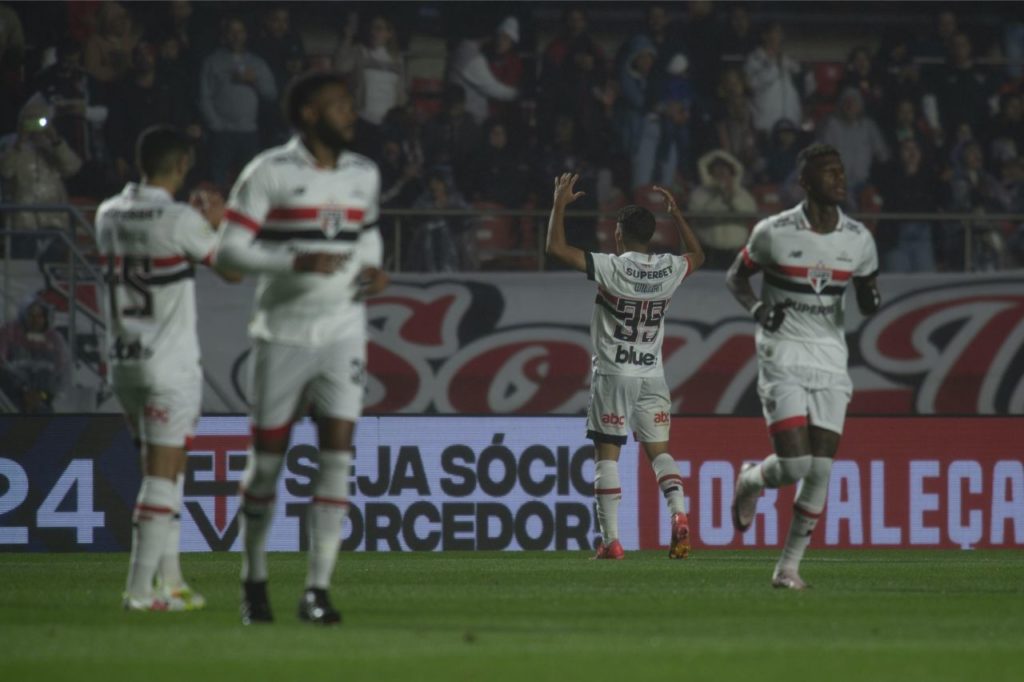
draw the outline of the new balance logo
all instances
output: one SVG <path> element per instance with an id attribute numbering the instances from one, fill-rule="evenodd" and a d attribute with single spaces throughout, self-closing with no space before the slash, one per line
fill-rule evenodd
<path id="1" fill-rule="evenodd" d="M 639 353 L 632 347 L 627 349 L 617 345 L 614 361 L 618 364 L 630 364 L 636 366 L 652 366 L 656 363 L 657 357 L 652 353 Z"/>
<path id="2" fill-rule="evenodd" d="M 293 189 L 292 194 L 295 196 L 303 195 L 305 193 L 306 189 L 304 186 L 300 186 Z"/>
<path id="3" fill-rule="evenodd" d="M 791 252 L 790 252 L 789 256 L 793 258 L 798 258 L 802 257 L 802 250 L 796 250 Z"/>
<path id="4" fill-rule="evenodd" d="M 624 415 L 605 414 L 601 416 L 601 423 L 606 425 L 623 426 L 625 425 L 625 420 Z"/>

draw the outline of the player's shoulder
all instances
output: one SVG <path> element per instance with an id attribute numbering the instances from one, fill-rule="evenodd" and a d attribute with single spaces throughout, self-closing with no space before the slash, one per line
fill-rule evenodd
<path id="1" fill-rule="evenodd" d="M 844 213 L 840 213 L 839 230 L 856 238 L 866 238 L 870 239 L 871 235 L 870 231 L 865 224 L 855 219 Z"/>
<path id="2" fill-rule="evenodd" d="M 346 151 L 342 157 L 339 166 L 339 170 L 353 170 L 359 172 L 365 173 L 369 176 L 373 176 L 379 174 L 378 166 L 375 161 L 368 157 L 359 153 Z"/>
<path id="3" fill-rule="evenodd" d="M 775 232 L 780 232 L 795 231 L 804 227 L 804 221 L 801 214 L 801 206 L 798 205 L 791 208 L 769 216 L 763 219 L 756 224 L 754 229 L 769 230 Z"/>

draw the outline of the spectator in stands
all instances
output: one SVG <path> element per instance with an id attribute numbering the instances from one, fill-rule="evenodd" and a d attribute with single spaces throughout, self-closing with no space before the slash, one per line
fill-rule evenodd
<path id="1" fill-rule="evenodd" d="M 654 60 L 647 77 L 648 83 L 646 109 L 653 110 L 657 107 L 661 93 L 665 92 L 668 64 L 671 58 L 682 49 L 673 33 L 667 9 L 663 4 L 649 5 L 646 11 L 645 30 L 633 36 L 625 41 L 616 60 L 620 67 L 629 57 L 634 45 L 639 41 L 648 41 L 654 52 Z"/>
<path id="2" fill-rule="evenodd" d="M 999 113 L 989 129 L 990 137 L 989 155 L 995 156 L 997 148 L 1004 148 L 1013 151 L 1006 156 L 1017 157 L 1024 155 L 1024 97 L 1018 92 L 1011 92 L 1001 96 L 999 102 Z"/>
<path id="3" fill-rule="evenodd" d="M 520 29 L 518 19 L 511 15 L 502 20 L 493 39 L 483 44 L 482 48 L 490 70 L 501 83 L 517 90 L 521 90 L 523 86 L 524 68 L 522 60 L 517 51 L 517 47 L 520 41 Z M 490 116 L 497 116 L 509 121 L 518 118 L 518 113 L 511 102 L 492 101 L 490 105 Z"/>
<path id="4" fill-rule="evenodd" d="M 1010 204 L 1010 199 L 1001 183 L 986 169 L 983 148 L 976 140 L 968 140 L 958 145 L 953 154 L 953 174 L 949 185 L 950 207 L 955 212 L 983 214 L 987 212 L 1003 213 Z M 972 239 L 973 262 L 969 264 L 972 269 L 979 270 L 1000 269 L 1004 265 L 1007 249 L 998 225 L 991 221 L 980 220 L 970 222 L 966 225 L 952 226 L 947 230 L 944 250 L 947 263 L 957 270 L 964 261 L 963 229 L 968 229 Z"/>
<path id="5" fill-rule="evenodd" d="M 722 49 L 720 31 L 712 2 L 708 0 L 691 0 L 688 4 L 688 14 L 685 28 L 678 45 L 689 61 L 689 70 L 698 102 L 714 100 L 717 76 L 721 66 Z"/>
<path id="6" fill-rule="evenodd" d="M 701 185 L 694 190 L 689 203 L 689 211 L 703 213 L 732 213 L 757 212 L 756 200 L 740 183 L 745 171 L 739 160 L 725 150 L 714 150 L 702 156 L 698 162 Z M 732 218 L 724 218 L 719 220 L 694 219 L 694 226 L 707 257 L 706 266 L 717 269 L 727 269 L 735 258 L 737 251 L 743 247 L 749 235 L 748 220 Z"/>
<path id="7" fill-rule="evenodd" d="M 68 200 L 64 179 L 76 174 L 82 165 L 81 159 L 69 146 L 51 123 L 52 112 L 41 95 L 36 94 L 27 101 L 20 112 L 16 142 L 0 154 L 0 177 L 4 180 L 5 198 L 16 204 L 65 204 Z M 7 224 L 14 230 L 67 229 L 69 223 L 67 213 L 35 212 L 15 212 Z M 44 249 L 44 243 L 32 237 L 12 238 L 12 257 L 24 258 L 39 255 Z"/>
<path id="8" fill-rule="evenodd" d="M 33 300 L 19 312 L 18 318 L 0 328 L 0 388 L 22 414 L 44 414 L 53 412 L 53 402 L 63 391 L 69 383 L 70 371 L 67 347 L 59 332 L 52 328 L 52 311 L 42 300 Z"/>
<path id="9" fill-rule="evenodd" d="M 802 142 L 800 129 L 795 123 L 786 119 L 780 119 L 773 127 L 766 155 L 764 177 L 767 182 L 775 184 L 781 184 L 787 181 L 796 169 L 798 152 L 805 146 Z"/>
<path id="10" fill-rule="evenodd" d="M 406 270 L 432 272 L 452 272 L 460 270 L 464 259 L 459 245 L 463 237 L 463 219 L 457 216 L 427 215 L 416 225 L 406 253 Z M 443 172 L 432 171 L 427 178 L 427 189 L 415 203 L 413 208 L 436 210 L 467 210 L 468 205 Z"/>
<path id="11" fill-rule="evenodd" d="M 955 13 L 951 10 L 941 10 L 936 14 L 935 30 L 934 34 L 928 35 L 919 40 L 914 50 L 914 56 L 932 61 L 945 59 L 949 55 L 954 36 L 959 32 L 959 25 Z"/>
<path id="12" fill-rule="evenodd" d="M 927 158 L 933 157 L 935 151 L 926 121 L 918 114 L 918 110 L 914 100 L 908 97 L 903 97 L 896 100 L 890 124 L 885 129 L 885 137 L 890 148 L 896 149 L 904 140 L 911 139 L 918 143 L 920 152 Z"/>
<path id="13" fill-rule="evenodd" d="M 183 129 L 197 124 L 188 101 L 173 89 L 173 83 L 162 81 L 158 74 L 155 48 L 151 43 L 141 42 L 135 46 L 133 58 L 133 70 L 131 77 L 116 86 L 111 101 L 110 114 L 105 133 L 120 185 L 135 177 L 134 163 L 136 142 L 141 132 L 152 125 L 167 124 Z"/>
<path id="14" fill-rule="evenodd" d="M 734 2 L 729 4 L 727 24 L 719 39 L 720 50 L 723 56 L 729 56 L 735 59 L 744 59 L 757 48 L 758 43 L 747 6 L 740 2 Z"/>
<path id="15" fill-rule="evenodd" d="M 653 155 L 660 129 L 657 113 L 652 109 L 648 91 L 653 88 L 651 73 L 656 57 L 655 46 L 645 36 L 639 36 L 630 41 L 619 69 L 619 88 L 620 94 L 616 116 L 621 145 L 632 157 L 634 166 L 638 165 L 637 157 L 641 157 L 639 165 L 643 167 L 642 176 L 648 176 L 653 163 L 650 159 Z M 637 186 L 638 180 L 634 173 L 633 186 Z"/>
<path id="16" fill-rule="evenodd" d="M 851 87 L 856 88 L 861 94 L 867 114 L 878 121 L 884 113 L 884 87 L 882 75 L 875 67 L 868 49 L 863 45 L 853 47 L 847 58 L 844 76 L 840 83 L 841 90 Z"/>
<path id="17" fill-rule="evenodd" d="M 408 154 L 399 137 L 385 134 L 384 141 L 378 163 L 381 175 L 381 191 L 380 202 L 382 208 L 408 208 L 424 192 L 422 159 Z"/>
<path id="18" fill-rule="evenodd" d="M 904 30 L 893 28 L 884 32 L 877 58 L 885 100 L 890 103 L 896 97 L 910 98 L 919 107 L 924 93 L 921 81 L 921 71 L 912 54 L 910 38 Z"/>
<path id="19" fill-rule="evenodd" d="M 783 51 L 783 28 L 778 22 L 772 22 L 763 28 L 759 47 L 749 54 L 744 65 L 747 81 L 753 92 L 754 112 L 754 123 L 757 130 L 767 134 L 779 119 L 784 118 L 797 122 L 803 121 L 800 96 L 794 80 L 800 69 L 800 65 Z"/>
<path id="20" fill-rule="evenodd" d="M 742 71 L 734 66 L 723 70 L 720 76 L 717 91 L 716 128 L 719 147 L 737 158 L 750 176 L 760 173 L 764 164 L 758 144 L 757 135 L 753 121 L 753 106 L 748 94 Z"/>
<path id="21" fill-rule="evenodd" d="M 258 115 L 261 101 L 272 102 L 276 100 L 277 92 L 272 73 L 264 60 L 246 49 L 248 29 L 239 17 L 227 17 L 223 23 L 223 46 L 206 58 L 203 64 L 200 80 L 200 106 L 210 137 L 210 171 L 212 181 L 220 188 L 228 186 L 239 169 L 259 151 Z"/>
<path id="22" fill-rule="evenodd" d="M 957 33 L 951 38 L 948 62 L 936 68 L 930 87 L 937 109 L 938 120 L 932 125 L 942 132 L 944 138 L 953 135 L 961 125 L 966 124 L 976 133 L 982 130 L 990 116 L 988 100 L 995 93 L 995 86 L 986 69 L 976 66 L 973 61 L 971 40 L 965 33 Z"/>
<path id="23" fill-rule="evenodd" d="M 561 173 L 568 172 L 580 175 L 580 187 L 597 188 L 599 181 L 599 169 L 590 161 L 585 152 L 586 146 L 581 139 L 573 119 L 569 114 L 563 113 L 557 116 L 554 124 L 553 139 L 541 149 L 537 159 L 529 165 L 533 172 L 532 185 L 535 196 L 542 197 L 550 190 L 551 179 Z M 598 247 L 593 218 L 565 218 L 567 241 L 583 250 L 596 251 Z M 586 194 L 573 204 L 578 211 L 598 210 L 598 191 L 588 190 Z"/>
<path id="24" fill-rule="evenodd" d="M 253 43 L 253 51 L 265 61 L 273 75 L 278 92 L 284 92 L 292 79 L 304 70 L 306 53 L 301 36 L 291 28 L 289 7 L 284 4 L 274 4 L 264 10 L 261 27 L 257 38 Z"/>
<path id="25" fill-rule="evenodd" d="M 350 86 L 360 119 L 376 127 L 382 124 L 385 116 L 392 108 L 404 106 L 407 100 L 404 59 L 400 50 L 394 26 L 390 19 L 380 14 L 373 16 L 368 26 L 368 34 L 359 42 L 354 41 L 358 23 L 358 15 L 353 12 L 349 16 L 344 32 L 342 43 L 334 57 L 335 68 L 351 77 Z"/>
<path id="26" fill-rule="evenodd" d="M 830 117 L 823 126 L 820 136 L 822 141 L 835 147 L 841 154 L 845 169 L 848 187 L 847 203 L 850 208 L 856 209 L 858 202 L 858 195 L 870 176 L 872 163 L 885 163 L 889 158 L 889 150 L 876 123 L 864 113 L 863 99 L 858 89 L 848 86 L 840 95 L 837 113 Z"/>
<path id="27" fill-rule="evenodd" d="M 86 40 L 84 52 L 84 68 L 98 82 L 106 84 L 118 81 L 128 74 L 132 65 L 132 53 L 141 33 L 135 25 L 125 8 L 118 2 L 108 0 L 100 6 L 96 16 L 96 31 Z"/>
<path id="28" fill-rule="evenodd" d="M 443 103 L 443 109 L 439 115 L 425 124 L 423 135 L 423 148 L 427 166 L 441 169 L 454 179 L 455 184 L 461 188 L 468 188 L 473 154 L 478 150 L 481 138 L 481 128 L 465 109 L 465 91 L 460 85 L 450 84 L 446 87 Z"/>
<path id="29" fill-rule="evenodd" d="M 99 93 L 101 86 L 82 69 L 82 48 L 70 38 L 66 38 L 57 47 L 57 62 L 39 73 L 31 85 L 29 91 L 41 93 L 50 106 L 53 114 L 53 122 L 57 131 L 88 169 L 72 182 L 72 192 L 78 194 L 99 194 L 103 188 L 104 170 L 101 165 L 106 161 L 107 154 L 100 132 L 105 124 L 109 112 L 104 99 Z"/>
<path id="30" fill-rule="evenodd" d="M 891 163 L 879 168 L 874 182 L 882 202 L 883 210 L 890 213 L 934 213 L 942 200 L 942 187 L 940 179 L 932 166 L 924 162 L 922 150 L 917 140 L 912 136 L 901 139 L 898 144 L 899 157 Z M 930 272 L 936 269 L 935 251 L 936 243 L 932 222 L 919 220 L 881 222 L 876 232 L 876 240 L 882 267 L 887 272 Z"/>
<path id="31" fill-rule="evenodd" d="M 482 202 L 493 203 L 510 208 L 521 207 L 528 193 L 528 181 L 523 162 L 518 152 L 519 146 L 510 141 L 508 128 L 501 120 L 491 119 L 484 125 L 483 146 L 474 159 L 473 170 L 470 180 L 470 197 L 473 202 Z"/>
<path id="32" fill-rule="evenodd" d="M 449 81 L 462 86 L 466 93 L 466 110 L 478 123 L 482 123 L 488 116 L 491 102 L 509 102 L 517 100 L 520 94 L 518 89 L 502 83 L 493 72 L 482 49 L 482 40 L 464 39 L 458 45 L 451 59 Z"/>

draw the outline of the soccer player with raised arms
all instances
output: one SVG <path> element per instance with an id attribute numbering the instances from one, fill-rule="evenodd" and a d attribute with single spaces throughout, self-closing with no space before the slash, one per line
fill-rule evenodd
<path id="1" fill-rule="evenodd" d="M 651 253 L 649 244 L 656 227 L 654 214 L 641 206 L 629 205 L 618 212 L 615 231 L 616 254 L 589 253 L 566 243 L 564 220 L 565 207 L 584 195 L 574 189 L 579 176 L 566 173 L 555 179 L 554 199 L 547 236 L 547 253 L 588 276 L 597 286 L 598 291 L 591 321 L 591 338 L 594 349 L 590 400 L 587 419 L 587 436 L 594 441 L 596 450 L 595 491 L 597 513 L 602 535 L 595 559 L 622 559 L 625 555 L 619 539 L 617 512 L 621 494 L 618 460 L 629 431 L 633 430 L 649 460 L 671 514 L 670 558 L 686 558 L 691 547 L 680 470 L 669 450 L 671 401 L 663 370 L 661 352 L 664 335 L 663 321 L 673 293 L 687 276 L 701 267 L 705 259 L 703 250 L 669 191 L 655 187 L 663 196 L 686 250 L 682 255 Z"/>
<path id="2" fill-rule="evenodd" d="M 758 499 L 764 487 L 776 488 L 799 482 L 792 522 L 781 558 L 776 565 L 772 579 L 773 587 L 800 590 L 807 586 L 799 574 L 799 565 L 825 504 L 833 459 L 839 444 L 852 385 L 847 370 L 848 355 L 844 327 L 844 293 L 852 280 L 860 313 L 867 315 L 877 312 L 881 299 L 876 284 L 878 262 L 874 238 L 864 225 L 846 216 L 839 207 L 846 200 L 847 180 L 839 153 L 830 145 L 814 144 L 801 151 L 798 157 L 799 182 L 807 194 L 804 203 L 758 222 L 727 274 L 727 286 L 758 323 L 755 336 L 758 364 L 758 391 L 775 451 L 761 462 L 744 464 L 735 485 L 731 509 L 735 528 L 742 533 L 752 525 Z M 764 270 L 762 297 L 756 297 L 749 280 L 754 273 Z"/>
<path id="3" fill-rule="evenodd" d="M 380 176 L 376 163 L 349 150 L 356 120 L 351 96 L 341 75 L 331 72 L 309 72 L 294 82 L 286 98 L 287 116 L 297 134 L 287 143 L 261 153 L 245 168 L 229 196 L 225 230 L 215 260 L 237 271 L 260 274 L 249 333 L 253 342 L 251 391 L 253 444 L 241 483 L 242 587 L 241 617 L 244 624 L 273 621 L 267 590 L 266 538 L 273 516 L 277 483 L 294 421 L 310 410 L 317 425 L 320 451 L 308 518 L 309 566 L 297 613 L 302 620 L 327 625 L 340 622 L 341 616 L 327 595 L 348 507 L 355 423 L 361 414 L 366 372 L 366 313 L 363 298 L 384 289 L 389 279 L 381 269 L 382 245 L 378 224 Z"/>
<path id="4" fill-rule="evenodd" d="M 187 440 L 192 434 L 201 409 L 202 385 L 194 283 L 195 263 L 209 264 L 217 241 L 214 229 L 223 215 L 223 203 L 197 202 L 198 209 L 174 200 L 193 162 L 193 149 L 186 135 L 170 127 L 157 126 L 144 131 L 137 142 L 136 155 L 142 183 L 128 183 L 121 193 L 101 203 L 96 216 L 97 244 L 106 269 L 109 296 L 104 307 L 109 340 L 109 355 L 113 387 L 142 454 L 143 478 L 133 516 L 133 533 L 129 575 L 123 602 L 125 609 L 145 611 L 177 611 L 203 608 L 206 600 L 183 580 L 179 561 L 180 517 Z M 230 272 L 219 272 L 226 279 L 238 281 Z M 153 591 L 154 578 L 161 589 Z"/>

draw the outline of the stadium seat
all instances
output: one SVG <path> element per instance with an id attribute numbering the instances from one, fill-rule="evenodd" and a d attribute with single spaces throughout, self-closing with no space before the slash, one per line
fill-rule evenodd
<path id="1" fill-rule="evenodd" d="M 515 216 L 486 214 L 481 213 L 473 218 L 470 228 L 469 246 L 474 251 L 482 269 L 495 270 L 509 269 L 514 270 L 535 269 L 537 265 L 537 248 L 535 236 L 534 219 L 527 217 L 520 218 Z M 499 210 L 506 208 L 498 204 L 487 202 L 475 202 L 472 207 L 480 211 Z"/>
<path id="2" fill-rule="evenodd" d="M 441 111 L 443 102 L 445 68 L 447 56 L 447 49 L 443 39 L 419 35 L 412 38 L 407 51 L 406 62 L 406 72 L 409 97 L 420 117 L 432 117 Z"/>
<path id="3" fill-rule="evenodd" d="M 760 211 L 766 213 L 776 213 L 784 209 L 779 186 L 774 184 L 761 184 L 752 186 L 750 190 L 755 200 Z"/>

